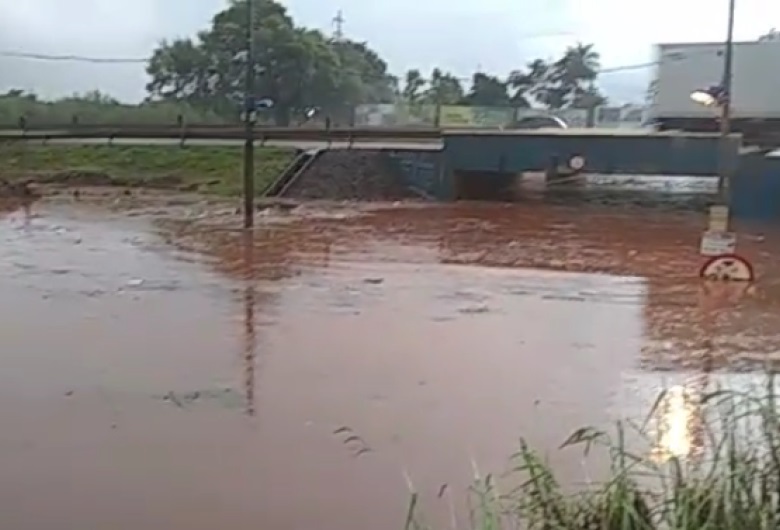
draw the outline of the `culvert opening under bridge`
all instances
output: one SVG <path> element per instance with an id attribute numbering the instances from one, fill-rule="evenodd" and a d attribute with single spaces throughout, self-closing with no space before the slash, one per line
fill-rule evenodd
<path id="1" fill-rule="evenodd" d="M 454 171 L 453 178 L 454 196 L 456 200 L 465 201 L 469 200 L 506 202 L 514 200 L 517 175 L 512 173 L 483 171 Z"/>

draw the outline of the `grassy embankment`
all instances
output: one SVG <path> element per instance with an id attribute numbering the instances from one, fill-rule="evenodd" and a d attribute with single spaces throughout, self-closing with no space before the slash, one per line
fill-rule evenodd
<path id="1" fill-rule="evenodd" d="M 612 437 L 592 429 L 580 429 L 563 445 L 572 450 L 584 450 L 586 456 L 598 451 L 611 462 L 607 480 L 593 484 L 576 494 L 567 493 L 541 455 L 523 443 L 513 459 L 509 476 L 500 481 L 491 476 L 478 478 L 470 495 L 472 521 L 462 527 L 480 530 L 775 530 L 780 528 L 780 418 L 774 379 L 770 377 L 766 387 L 743 392 L 716 390 L 700 396 L 661 395 L 649 417 L 666 421 L 665 439 L 679 451 L 687 450 L 689 456 L 674 456 L 657 451 L 654 457 L 638 447 L 657 447 L 658 427 L 650 439 L 648 426 L 619 425 Z M 417 493 L 413 492 L 407 516 L 406 530 L 428 529 L 421 519 Z"/>
<path id="2" fill-rule="evenodd" d="M 79 182 L 78 173 L 105 174 L 104 184 L 189 189 L 223 195 L 232 195 L 241 193 L 243 156 L 241 147 L 118 146 L 46 146 L 9 143 L 0 147 L 0 178 L 8 179 L 41 177 L 71 174 L 71 180 L 63 178 L 62 183 L 85 184 L 86 178 Z M 289 163 L 294 155 L 293 150 L 270 148 L 257 148 L 255 159 L 255 187 L 259 195 Z"/>

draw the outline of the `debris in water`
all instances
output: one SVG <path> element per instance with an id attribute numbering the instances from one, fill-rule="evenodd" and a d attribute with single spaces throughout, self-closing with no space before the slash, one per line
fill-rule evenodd
<path id="1" fill-rule="evenodd" d="M 341 441 L 352 453 L 355 458 L 372 451 L 371 447 L 367 444 L 363 438 L 358 435 L 350 428 L 346 426 L 342 426 L 333 431 L 333 435 L 348 434 L 348 436 Z"/>
<path id="2" fill-rule="evenodd" d="M 244 405 L 243 397 L 234 390 L 230 388 L 225 389 L 192 391 L 183 393 L 176 393 L 172 391 L 161 397 L 157 396 L 157 398 L 167 402 L 171 402 L 181 408 L 187 405 L 192 405 L 198 402 L 209 401 L 215 401 L 221 405 L 230 408 L 236 408 Z"/>
<path id="3" fill-rule="evenodd" d="M 371 452 L 371 449 L 368 447 L 363 447 L 354 454 L 354 455 L 356 458 L 366 453 Z"/>
<path id="4" fill-rule="evenodd" d="M 178 399 L 173 392 L 170 392 L 165 396 L 163 398 L 164 401 L 169 401 L 175 404 L 178 408 L 183 408 L 183 405 Z"/>
<path id="5" fill-rule="evenodd" d="M 465 314 L 477 314 L 486 313 L 490 311 L 489 307 L 486 305 L 478 305 L 474 306 L 470 306 L 459 309 L 459 312 Z"/>

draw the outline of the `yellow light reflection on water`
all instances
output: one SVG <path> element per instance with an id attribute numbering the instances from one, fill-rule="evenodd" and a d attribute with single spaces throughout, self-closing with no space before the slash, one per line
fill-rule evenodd
<path id="1" fill-rule="evenodd" d="M 659 463 L 665 462 L 672 458 L 683 458 L 691 456 L 699 449 L 695 434 L 696 426 L 700 422 L 697 400 L 685 386 L 678 385 L 668 389 L 659 401 L 656 411 L 657 439 L 650 456 Z"/>

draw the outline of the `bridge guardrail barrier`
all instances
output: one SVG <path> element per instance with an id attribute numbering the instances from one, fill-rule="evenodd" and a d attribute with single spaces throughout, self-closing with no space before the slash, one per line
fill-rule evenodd
<path id="1" fill-rule="evenodd" d="M 0 140 L 10 141 L 17 140 L 78 139 L 114 138 L 137 139 L 141 138 L 158 139 L 242 140 L 246 137 L 243 126 L 186 125 L 181 127 L 173 126 L 123 125 L 119 126 L 103 125 L 52 125 L 35 125 L 24 129 L 4 129 L 0 127 Z M 442 131 L 438 129 L 422 128 L 334 128 L 256 127 L 254 131 L 254 138 L 260 142 L 272 140 L 325 141 L 344 142 L 398 139 L 417 140 L 436 140 L 441 138 Z"/>

